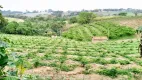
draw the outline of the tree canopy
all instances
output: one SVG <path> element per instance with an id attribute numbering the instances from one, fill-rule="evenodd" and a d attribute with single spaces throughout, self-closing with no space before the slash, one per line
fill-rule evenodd
<path id="1" fill-rule="evenodd" d="M 88 12 L 81 12 L 78 17 L 78 22 L 81 24 L 86 24 L 92 22 L 93 20 L 96 16 L 94 13 Z"/>
<path id="2" fill-rule="evenodd" d="M 7 22 L 2 15 L 1 11 L 0 14 L 0 29 L 4 27 L 7 23 Z M 2 8 L 3 8 L 0 4 L 0 11 L 1 9 Z"/>

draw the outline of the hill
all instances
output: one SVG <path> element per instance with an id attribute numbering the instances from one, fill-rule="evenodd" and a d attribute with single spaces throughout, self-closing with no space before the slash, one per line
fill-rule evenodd
<path id="1" fill-rule="evenodd" d="M 108 17 L 99 17 L 94 20 L 97 21 L 106 21 L 115 23 L 119 24 L 123 26 L 126 26 L 131 27 L 135 29 L 142 25 L 142 16 L 128 17 L 112 16 Z"/>
<path id="2" fill-rule="evenodd" d="M 93 23 L 82 25 L 73 26 L 73 27 L 68 30 L 69 31 L 64 32 L 62 36 L 67 38 L 76 40 L 81 41 L 91 41 L 92 37 L 95 36 L 106 36 L 110 39 L 116 39 L 128 36 L 131 36 L 135 34 L 135 30 L 129 27 L 125 26 L 120 26 L 120 25 L 109 22 L 96 22 L 98 23 Z"/>

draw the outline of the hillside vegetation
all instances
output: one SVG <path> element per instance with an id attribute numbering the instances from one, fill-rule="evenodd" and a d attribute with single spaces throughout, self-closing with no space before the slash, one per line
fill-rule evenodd
<path id="1" fill-rule="evenodd" d="M 98 23 L 83 24 L 85 25 L 74 26 L 68 30 L 69 31 L 64 32 L 62 36 L 66 38 L 73 39 L 80 41 L 91 41 L 92 37 L 95 36 L 106 36 L 110 39 L 117 39 L 128 36 L 131 36 L 135 34 L 135 30 L 132 28 L 125 26 L 120 26 L 120 25 L 109 22 L 96 22 Z"/>

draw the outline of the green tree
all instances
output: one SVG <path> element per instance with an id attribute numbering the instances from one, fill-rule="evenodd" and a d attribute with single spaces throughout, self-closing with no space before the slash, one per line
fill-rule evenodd
<path id="1" fill-rule="evenodd" d="M 75 17 L 71 17 L 69 21 L 71 23 L 77 23 L 77 18 Z"/>
<path id="2" fill-rule="evenodd" d="M 0 13 L 0 29 L 7 25 L 7 22 L 2 15 L 1 11 Z M 3 8 L 0 4 L 0 9 Z"/>
<path id="3" fill-rule="evenodd" d="M 17 33 L 16 30 L 19 25 L 17 22 L 10 22 L 8 25 L 3 28 L 3 31 L 6 33 L 12 34 L 16 34 Z"/>
<path id="4" fill-rule="evenodd" d="M 65 24 L 65 22 L 52 22 L 51 26 L 50 24 L 51 30 L 57 34 L 57 36 L 60 36 L 62 32 L 62 29 Z"/>
<path id="5" fill-rule="evenodd" d="M 127 13 L 123 12 L 118 14 L 120 16 L 127 16 Z"/>
<path id="6" fill-rule="evenodd" d="M 96 16 L 94 13 L 88 12 L 81 12 L 78 17 L 78 22 L 81 24 L 86 24 L 92 22 L 93 20 Z"/>

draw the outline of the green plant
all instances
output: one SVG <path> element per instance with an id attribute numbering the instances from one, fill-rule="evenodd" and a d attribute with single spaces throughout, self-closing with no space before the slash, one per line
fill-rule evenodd
<path id="1" fill-rule="evenodd" d="M 70 70 L 69 66 L 68 66 L 64 64 L 63 63 L 60 67 L 61 71 L 66 71 L 66 72 L 70 71 Z"/>
<path id="2" fill-rule="evenodd" d="M 89 60 L 81 56 L 80 56 L 76 59 L 75 60 L 80 62 L 82 66 L 82 67 L 86 67 L 84 66 L 89 63 Z"/>
<path id="3" fill-rule="evenodd" d="M 112 68 L 110 69 L 105 69 L 97 71 L 97 73 L 104 75 L 109 76 L 113 78 L 116 78 L 118 74 L 118 72 L 116 68 Z"/>
<path id="4" fill-rule="evenodd" d="M 126 60 L 121 60 L 118 62 L 122 65 L 130 64 L 130 61 Z"/>
<path id="5" fill-rule="evenodd" d="M 110 60 L 110 63 L 113 64 L 117 64 L 118 63 L 117 59 L 114 58 Z"/>
<path id="6" fill-rule="evenodd" d="M 7 44 L 0 39 L 0 76 L 4 76 L 4 71 L 3 70 L 6 65 L 7 65 L 8 61 L 8 55 L 6 53 Z"/>
<path id="7" fill-rule="evenodd" d="M 33 59 L 33 67 L 37 68 L 38 67 L 43 66 L 47 66 L 47 64 L 43 63 L 40 62 L 40 59 L 36 58 L 35 59 L 34 61 Z"/>
<path id="8" fill-rule="evenodd" d="M 44 57 L 44 59 L 49 60 L 51 60 L 55 58 L 52 54 L 48 53 L 50 54 L 45 54 Z"/>
<path id="9" fill-rule="evenodd" d="M 40 53 L 44 53 L 46 51 L 42 49 L 38 49 L 37 52 Z"/>
<path id="10" fill-rule="evenodd" d="M 89 74 L 93 73 L 93 72 L 92 68 L 91 70 L 92 66 L 88 64 L 89 65 L 85 65 L 85 70 L 82 72 L 85 74 Z"/>
<path id="11" fill-rule="evenodd" d="M 24 72 L 25 73 L 26 68 L 28 64 L 25 63 L 27 63 L 24 59 L 19 57 L 19 58 L 16 62 L 16 67 L 18 71 L 18 74 L 20 77 L 21 80 L 23 77 Z"/>
<path id="12" fill-rule="evenodd" d="M 64 55 L 60 57 L 59 60 L 61 64 L 61 65 L 67 60 L 67 56 L 65 55 Z"/>

